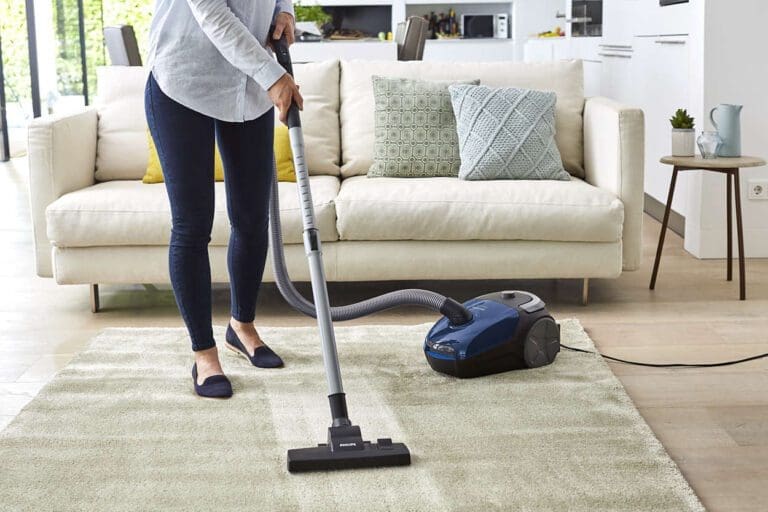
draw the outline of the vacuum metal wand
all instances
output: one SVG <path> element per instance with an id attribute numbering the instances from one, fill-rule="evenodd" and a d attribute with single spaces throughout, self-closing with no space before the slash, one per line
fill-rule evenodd
<path id="1" fill-rule="evenodd" d="M 348 416 L 346 400 L 343 390 L 333 325 L 333 313 L 329 301 L 322 259 L 321 243 L 316 225 L 308 172 L 304 156 L 304 144 L 298 107 L 292 101 L 287 114 L 287 121 L 297 180 L 298 193 L 302 211 L 304 244 L 309 263 L 310 275 L 314 299 L 314 308 L 320 331 L 324 364 L 329 390 L 329 403 L 333 422 L 328 429 L 327 443 L 308 448 L 290 449 L 287 454 L 287 465 L 290 472 L 406 465 L 410 464 L 410 452 L 405 444 L 392 442 L 390 438 L 378 438 L 376 443 L 363 440 L 360 427 L 352 424 Z M 287 44 L 284 37 L 279 40 L 271 39 L 278 61 L 292 76 L 293 72 Z M 273 181 L 273 194 L 270 207 L 270 222 L 279 242 L 279 212 L 276 181 Z M 277 272 L 279 282 L 287 277 L 286 273 Z M 273 253 L 282 252 L 282 247 L 273 247 Z"/>
<path id="2" fill-rule="evenodd" d="M 290 143 L 294 161 L 300 203 L 302 212 L 304 245 L 308 260 L 314 301 L 321 338 L 324 364 L 329 391 L 329 398 L 334 426 L 350 424 L 347 414 L 347 409 L 343 388 L 327 289 L 326 279 L 323 266 L 321 242 L 316 224 L 308 171 L 304 156 L 304 144 L 300 118 L 297 105 L 293 101 L 288 109 L 287 119 Z M 293 72 L 289 50 L 284 38 L 272 41 L 278 61 L 292 77 Z"/>

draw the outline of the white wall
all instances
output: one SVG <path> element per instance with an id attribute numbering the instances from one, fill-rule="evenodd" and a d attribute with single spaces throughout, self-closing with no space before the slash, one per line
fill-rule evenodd
<path id="1" fill-rule="evenodd" d="M 764 53 L 766 47 L 764 29 L 768 14 L 768 3 L 764 0 L 693 0 L 695 9 L 695 45 L 703 50 L 692 62 L 694 69 L 691 77 L 702 80 L 703 86 L 696 94 L 698 127 L 712 129 L 708 116 L 709 109 L 720 103 L 743 104 L 742 119 L 742 154 L 768 157 L 768 68 Z M 701 258 L 720 258 L 725 256 L 726 219 L 725 214 L 726 189 L 724 177 L 713 173 L 697 173 L 689 190 L 689 211 L 686 217 L 686 250 Z M 748 180 L 757 178 L 768 179 L 768 167 L 741 170 L 741 192 L 745 239 L 745 254 L 749 257 L 768 257 L 768 201 L 749 200 L 747 190 Z"/>
<path id="2" fill-rule="evenodd" d="M 768 67 L 764 55 L 765 43 L 764 26 L 768 18 L 768 0 L 692 0 L 688 3 L 660 8 L 657 0 L 603 0 L 611 3 L 616 13 L 605 22 L 618 22 L 619 28 L 604 26 L 604 32 L 622 35 L 622 41 L 605 41 L 631 43 L 635 46 L 634 69 L 646 74 L 648 70 L 639 71 L 642 50 L 660 36 L 672 34 L 687 34 L 688 60 L 687 101 L 679 106 L 688 108 L 696 120 L 697 135 L 702 129 L 713 130 L 708 118 L 709 109 L 720 103 L 743 104 L 742 123 L 742 152 L 768 158 Z M 695 256 L 702 258 L 723 258 L 726 252 L 725 176 L 709 172 L 689 171 L 680 174 L 673 208 L 686 217 L 685 248 Z M 749 201 L 747 191 L 749 179 L 768 178 L 768 168 L 742 170 L 741 196 L 744 220 L 745 252 L 748 257 L 768 257 L 768 201 Z M 654 164 L 660 155 L 653 154 L 646 157 L 646 192 L 665 203 L 671 171 L 668 167 Z M 668 137 L 669 125 L 661 115 L 646 117 L 646 132 L 648 137 L 661 131 Z M 638 104 L 649 113 L 660 104 L 645 94 L 636 95 L 654 103 Z M 672 74 L 667 61 L 652 66 L 655 71 Z M 636 83 L 643 82 L 639 77 L 633 77 Z M 675 89 L 677 95 L 686 92 Z"/>

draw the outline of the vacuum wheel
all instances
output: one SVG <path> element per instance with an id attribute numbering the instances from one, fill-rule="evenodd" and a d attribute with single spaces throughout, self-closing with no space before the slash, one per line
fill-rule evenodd
<path id="1" fill-rule="evenodd" d="M 550 317 L 545 317 L 536 320 L 529 330 L 526 339 L 524 351 L 524 355 L 525 361 L 529 368 L 535 368 L 547 365 L 552 363 L 560 349 L 560 335 L 558 327 L 555 321 Z"/>

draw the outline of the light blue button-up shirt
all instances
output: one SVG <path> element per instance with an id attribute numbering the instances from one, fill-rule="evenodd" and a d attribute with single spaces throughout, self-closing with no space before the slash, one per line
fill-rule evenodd
<path id="1" fill-rule="evenodd" d="M 177 102 L 203 114 L 224 121 L 239 122 L 258 118 L 273 106 L 266 92 L 286 71 L 272 58 L 271 50 L 265 49 L 269 28 L 278 12 L 287 12 L 293 15 L 291 0 L 156 0 L 155 11 L 151 26 L 148 65 L 162 91 Z"/>

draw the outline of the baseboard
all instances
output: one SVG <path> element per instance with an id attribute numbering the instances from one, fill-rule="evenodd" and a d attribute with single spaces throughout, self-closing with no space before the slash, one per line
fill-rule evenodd
<path id="1" fill-rule="evenodd" d="M 662 222 L 665 209 L 665 204 L 646 193 L 644 196 L 644 212 L 660 222 Z M 671 209 L 668 224 L 668 228 L 677 234 L 684 238 L 685 234 L 685 217 Z"/>

